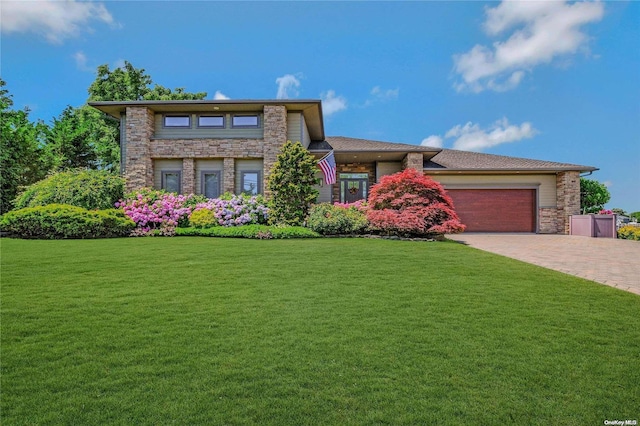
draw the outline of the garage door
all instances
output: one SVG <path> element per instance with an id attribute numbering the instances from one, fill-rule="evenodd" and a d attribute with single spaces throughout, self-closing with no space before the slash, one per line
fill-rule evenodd
<path id="1" fill-rule="evenodd" d="M 461 220 L 467 227 L 467 232 L 536 232 L 536 189 L 450 189 L 446 190 L 453 200 L 455 209 Z"/>

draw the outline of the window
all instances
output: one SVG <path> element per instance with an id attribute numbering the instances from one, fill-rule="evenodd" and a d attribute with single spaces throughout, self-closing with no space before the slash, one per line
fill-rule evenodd
<path id="1" fill-rule="evenodd" d="M 203 195 L 207 198 L 218 198 L 220 195 L 220 185 L 221 187 L 220 171 L 202 171 L 201 176 L 201 191 Z"/>
<path id="2" fill-rule="evenodd" d="M 258 171 L 241 171 L 241 193 L 249 195 L 256 195 L 261 193 L 261 178 L 260 180 L 261 173 Z"/>
<path id="3" fill-rule="evenodd" d="M 198 127 L 222 128 L 225 126 L 224 120 L 224 116 L 220 115 L 199 115 L 198 118 Z"/>
<path id="4" fill-rule="evenodd" d="M 234 127 L 255 128 L 259 128 L 259 119 L 258 115 L 234 115 L 232 118 L 232 126 Z"/>
<path id="5" fill-rule="evenodd" d="M 165 115 L 163 123 L 164 123 L 164 127 L 177 127 L 188 128 L 191 126 L 190 121 L 190 115 Z"/>
<path id="6" fill-rule="evenodd" d="M 161 189 L 162 189 L 168 192 L 181 193 L 181 171 L 162 171 L 161 178 Z"/>

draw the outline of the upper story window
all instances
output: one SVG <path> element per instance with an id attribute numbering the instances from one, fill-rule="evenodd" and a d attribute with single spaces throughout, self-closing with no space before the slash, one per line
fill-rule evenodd
<path id="1" fill-rule="evenodd" d="M 240 127 L 241 128 L 259 128 L 259 115 L 234 115 L 232 118 L 232 127 L 236 128 Z"/>
<path id="2" fill-rule="evenodd" d="M 191 127 L 191 119 L 190 115 L 165 115 L 163 119 L 163 123 L 164 127 L 168 127 L 175 128 L 175 127 L 182 128 L 187 128 Z"/>
<path id="3" fill-rule="evenodd" d="M 225 120 L 223 115 L 198 115 L 198 127 L 219 128 L 225 128 Z"/>

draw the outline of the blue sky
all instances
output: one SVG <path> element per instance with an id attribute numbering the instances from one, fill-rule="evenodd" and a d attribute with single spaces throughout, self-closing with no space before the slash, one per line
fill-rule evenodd
<path id="1" fill-rule="evenodd" d="M 323 100 L 326 134 L 414 144 L 425 144 L 505 155 L 581 164 L 600 168 L 591 176 L 607 185 L 613 197 L 608 207 L 619 207 L 629 211 L 640 211 L 640 2 L 209 2 L 145 1 L 91 2 L 23 1 L 2 1 L 1 74 L 18 107 L 28 106 L 32 111 L 31 118 L 49 121 L 67 105 L 80 106 L 86 101 L 88 88 L 100 63 L 118 67 L 125 59 L 138 68 L 144 68 L 154 81 L 166 87 L 208 92 L 208 98 L 269 99 L 280 97 Z"/>

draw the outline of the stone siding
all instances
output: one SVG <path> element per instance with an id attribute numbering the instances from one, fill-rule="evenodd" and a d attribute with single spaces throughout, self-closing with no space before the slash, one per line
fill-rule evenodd
<path id="1" fill-rule="evenodd" d="M 402 169 L 412 168 L 422 173 L 423 171 L 423 154 L 421 153 L 409 152 L 404 158 L 402 162 Z"/>
<path id="2" fill-rule="evenodd" d="M 270 171 L 275 162 L 280 149 L 287 142 L 287 112 L 285 106 L 269 105 L 265 105 L 264 110 L 264 125 L 263 156 L 263 193 L 268 199 L 270 195 L 267 184 Z"/>
<path id="3" fill-rule="evenodd" d="M 538 211 L 538 232 L 542 234 L 555 234 L 559 232 L 558 227 L 557 219 L 558 219 L 557 209 L 551 208 L 540 208 Z"/>
<path id="4" fill-rule="evenodd" d="M 126 158 L 123 159 L 125 166 L 126 190 L 131 191 L 145 187 L 153 187 L 153 163 L 149 149 L 149 144 L 150 140 L 153 136 L 154 122 L 154 113 L 145 107 L 127 107 L 126 110 Z"/>
<path id="5" fill-rule="evenodd" d="M 557 198 L 558 202 L 557 209 L 557 218 L 558 228 L 557 232 L 563 234 L 569 234 L 570 230 L 570 216 L 580 214 L 580 177 L 578 171 L 570 171 L 566 172 L 559 172 L 556 178 Z"/>
<path id="6" fill-rule="evenodd" d="M 195 162 L 193 158 L 183 158 L 182 177 L 182 193 L 185 194 L 196 193 L 195 182 Z"/>

